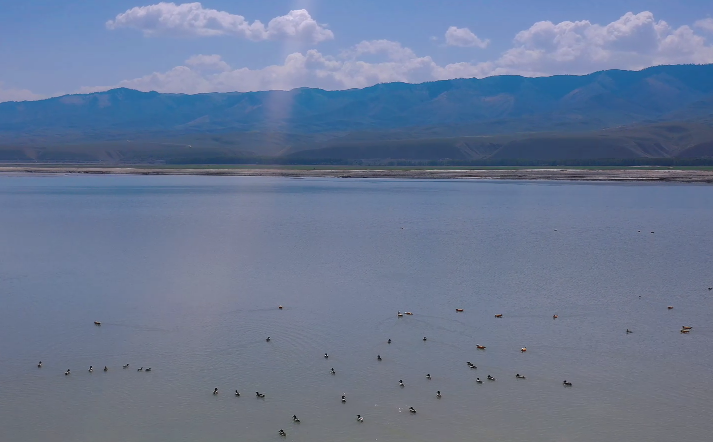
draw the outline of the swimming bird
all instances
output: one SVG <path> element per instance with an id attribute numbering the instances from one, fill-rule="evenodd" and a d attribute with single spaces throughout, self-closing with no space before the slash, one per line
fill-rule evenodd
<path id="1" fill-rule="evenodd" d="M 293 418 L 293 422 L 298 423 L 300 423 L 300 421 L 295 414 L 294 416 L 293 414 L 292 420 Z"/>
<path id="2" fill-rule="evenodd" d="M 476 345 L 477 349 L 481 350 L 485 350 L 487 348 L 484 346 L 480 345 Z"/>
<path id="3" fill-rule="evenodd" d="M 213 395 L 217 395 L 219 394 L 217 386 L 215 389 L 214 387 Z"/>
<path id="4" fill-rule="evenodd" d="M 404 387 L 404 384 L 402 380 L 399 381 L 399 386 L 402 387 Z"/>
<path id="5" fill-rule="evenodd" d="M 461 308 L 456 308 L 456 312 L 462 312 L 465 310 Z"/>
<path id="6" fill-rule="evenodd" d="M 469 367 L 472 369 L 477 369 L 477 366 L 473 365 L 475 364 L 469 363 Z"/>
<path id="7" fill-rule="evenodd" d="M 325 360 L 326 359 L 329 357 L 327 353 L 325 353 L 324 356 Z"/>
<path id="8" fill-rule="evenodd" d="M 334 368 L 331 368 L 331 374 L 333 374 L 333 375 L 337 373 L 335 371 Z"/>
<path id="9" fill-rule="evenodd" d="M 476 378 L 476 382 L 480 384 L 484 383 L 483 382 L 483 381 L 479 379 L 481 378 Z"/>
<path id="10" fill-rule="evenodd" d="M 493 376 L 489 375 L 488 374 L 487 379 L 491 381 L 495 381 L 496 380 Z"/>
<path id="11" fill-rule="evenodd" d="M 709 287 L 708 289 L 709 291 L 713 290 L 713 287 Z"/>
<path id="12" fill-rule="evenodd" d="M 284 430 L 280 429 L 278 433 L 280 436 L 285 437 L 286 437 L 286 432 Z"/>
<path id="13" fill-rule="evenodd" d="M 501 314 L 495 314 L 495 318 L 501 318 L 504 316 Z"/>
<path id="14" fill-rule="evenodd" d="M 68 375 L 70 374 L 70 369 L 67 369 L 65 373 L 63 374 Z"/>
<path id="15" fill-rule="evenodd" d="M 256 393 L 256 397 L 261 398 L 265 398 L 265 394 L 264 394 L 257 392 Z"/>
<path id="16" fill-rule="evenodd" d="M 141 367 L 136 370 L 139 372 L 143 371 L 143 367 Z"/>
<path id="17" fill-rule="evenodd" d="M 102 325 L 101 324 L 101 322 L 99 321 L 94 321 L 94 324 L 98 326 Z"/>
<path id="18" fill-rule="evenodd" d="M 516 373 L 516 378 L 521 379 L 525 379 L 527 378 L 523 375 L 521 375 L 518 373 L 517 375 Z"/>
<path id="19" fill-rule="evenodd" d="M 89 372 L 93 372 L 93 366 L 90 365 L 89 369 L 88 370 Z"/>
<path id="20" fill-rule="evenodd" d="M 144 372 L 149 372 L 153 369 L 150 368 L 148 368 L 144 370 L 146 371 Z"/>
<path id="21" fill-rule="evenodd" d="M 553 316 L 553 319 L 557 319 L 558 317 L 557 313 L 556 315 L 555 313 Z"/>
<path id="22" fill-rule="evenodd" d="M 669 310 L 673 309 L 673 306 L 669 306 L 667 307 Z"/>
<path id="23" fill-rule="evenodd" d="M 429 374 L 427 374 L 426 377 L 429 381 L 431 379 L 431 375 Z"/>
<path id="24" fill-rule="evenodd" d="M 270 342 L 271 340 L 272 339 L 268 336 L 266 339 L 266 342 Z"/>
<path id="25" fill-rule="evenodd" d="M 682 326 L 682 329 L 685 330 L 690 330 L 693 328 L 690 326 Z"/>
<path id="26" fill-rule="evenodd" d="M 106 372 L 108 371 L 108 367 L 106 366 L 105 366 L 103 371 Z"/>
<path id="27" fill-rule="evenodd" d="M 413 414 L 417 413 L 416 412 L 416 411 L 413 407 L 409 407 L 409 412 Z"/>
<path id="28" fill-rule="evenodd" d="M 346 401 L 346 396 L 344 395 L 342 395 L 341 400 L 342 403 L 345 403 Z"/>
<path id="29" fill-rule="evenodd" d="M 683 329 L 679 331 L 681 332 L 679 333 L 686 334 L 690 332 L 690 330 L 684 329 Z"/>
<path id="30" fill-rule="evenodd" d="M 627 334 L 634 333 L 629 329 L 627 327 L 626 332 Z"/>
<path id="31" fill-rule="evenodd" d="M 236 397 L 240 397 L 240 392 L 239 394 L 238 390 L 235 390 L 235 395 Z"/>
<path id="32" fill-rule="evenodd" d="M 377 355 L 377 360 L 379 361 L 383 360 L 382 359 L 380 355 Z"/>
<path id="33" fill-rule="evenodd" d="M 527 351 L 527 348 L 526 347 L 522 347 L 521 349 L 521 353 L 522 351 L 523 353 Z"/>
<path id="34" fill-rule="evenodd" d="M 427 338 L 425 337 L 423 337 L 423 341 L 427 341 Z"/>
<path id="35" fill-rule="evenodd" d="M 413 313 L 411 312 L 405 312 L 406 315 L 413 315 Z"/>
<path id="36" fill-rule="evenodd" d="M 440 399 L 442 396 L 440 391 L 437 391 L 437 393 L 436 397 Z"/>
<path id="37" fill-rule="evenodd" d="M 572 383 L 565 380 L 564 379 L 563 384 L 564 386 L 571 387 L 572 385 Z"/>
<path id="38" fill-rule="evenodd" d="M 129 367 L 129 366 L 128 362 L 127 364 L 123 365 L 123 369 L 125 369 Z"/>
<path id="39" fill-rule="evenodd" d="M 43 367 L 42 366 L 42 362 L 40 360 L 37 366 L 39 368 Z"/>
<path id="40" fill-rule="evenodd" d="M 389 338 L 387 342 L 388 344 L 392 344 L 390 343 L 392 342 L 390 338 Z"/>
<path id="41" fill-rule="evenodd" d="M 399 310 L 397 313 L 398 318 L 399 317 L 403 317 L 403 315 Z"/>
<path id="42" fill-rule="evenodd" d="M 359 422 L 363 422 L 364 420 L 362 416 L 358 414 L 356 418 L 357 421 Z"/>
<path id="43" fill-rule="evenodd" d="M 284 308 L 282 307 L 284 306 L 280 305 L 279 304 L 278 309 L 282 310 Z"/>

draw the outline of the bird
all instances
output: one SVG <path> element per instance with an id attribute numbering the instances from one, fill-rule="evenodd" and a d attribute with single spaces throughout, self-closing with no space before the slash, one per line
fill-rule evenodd
<path id="1" fill-rule="evenodd" d="M 141 367 L 136 370 L 140 372 L 143 371 L 143 367 Z"/>
<path id="2" fill-rule="evenodd" d="M 125 369 L 129 367 L 129 366 L 128 362 L 127 364 L 123 365 L 123 369 Z"/>
<path id="3" fill-rule="evenodd" d="M 271 340 L 272 339 L 268 336 L 266 339 L 266 342 L 270 342 Z"/>
<path id="4" fill-rule="evenodd" d="M 335 371 L 334 368 L 331 368 L 331 374 L 333 374 L 333 375 L 337 373 Z"/>
<path id="5" fill-rule="evenodd" d="M 89 372 L 93 372 L 93 366 L 90 365 L 89 369 L 88 370 Z"/>
<path id="6" fill-rule="evenodd" d="M 627 334 L 634 333 L 629 329 L 627 327 L 626 332 Z"/>
<path id="7" fill-rule="evenodd" d="M 37 366 L 39 368 L 43 367 L 42 366 L 42 362 L 40 360 Z"/>
<path id="8" fill-rule="evenodd" d="M 325 353 L 324 356 L 325 360 L 326 359 L 329 357 L 327 353 Z"/>
<path id="9" fill-rule="evenodd" d="M 484 346 L 480 345 L 476 345 L 477 349 L 481 350 L 485 350 L 487 348 Z"/>
<path id="10" fill-rule="evenodd" d="M 504 316 L 501 314 L 495 314 L 495 318 L 501 318 Z"/>
<path id="11" fill-rule="evenodd" d="M 150 368 L 148 368 L 144 370 L 146 371 L 144 372 L 149 372 L 153 369 Z"/>
<path id="12" fill-rule="evenodd" d="M 382 359 L 380 355 L 377 355 L 377 360 L 379 361 L 383 360 Z"/>
<path id="13" fill-rule="evenodd" d="M 709 291 L 713 290 L 713 287 L 709 287 L 708 289 Z"/>
<path id="14" fill-rule="evenodd" d="M 235 395 L 236 397 L 240 397 L 240 392 L 239 394 L 238 390 L 235 390 Z"/>
<path id="15" fill-rule="evenodd" d="M 390 343 L 392 342 L 390 338 L 389 338 L 387 342 L 388 344 L 392 344 Z"/>
<path id="16" fill-rule="evenodd" d="M 63 374 L 68 375 L 70 374 L 70 369 L 67 369 L 65 373 Z"/>
<path id="17" fill-rule="evenodd" d="M 521 379 L 525 379 L 527 378 L 523 375 L 521 375 L 518 373 L 517 375 L 516 373 L 516 378 Z"/>
<path id="18" fill-rule="evenodd" d="M 495 381 L 496 380 L 493 376 L 489 375 L 487 375 L 487 379 L 491 381 Z"/>
<path id="19" fill-rule="evenodd" d="M 404 387 L 404 384 L 402 380 L 399 381 L 399 386 L 402 387 Z"/>
<path id="20" fill-rule="evenodd" d="M 416 412 L 416 411 L 413 407 L 409 407 L 409 412 L 413 414 L 417 413 Z"/>
<path id="21" fill-rule="evenodd" d="M 476 382 L 480 384 L 483 384 L 481 383 L 484 381 L 480 380 L 480 378 L 476 378 Z"/>
<path id="22" fill-rule="evenodd" d="M 363 422 L 364 420 L 362 416 L 358 414 L 356 420 L 359 422 Z"/>
<path id="23" fill-rule="evenodd" d="M 440 399 L 442 396 L 440 391 L 437 391 L 436 397 Z"/>
<path id="24" fill-rule="evenodd" d="M 300 421 L 295 414 L 294 416 L 293 414 L 292 420 L 293 418 L 293 422 L 298 423 L 300 423 Z"/>
<path id="25" fill-rule="evenodd" d="M 94 321 L 94 324 L 98 326 L 102 325 L 101 324 L 101 322 L 99 321 Z"/>
<path id="26" fill-rule="evenodd" d="M 565 380 L 563 382 L 564 387 L 565 386 L 571 387 L 572 385 L 572 383 Z"/>
<path id="27" fill-rule="evenodd" d="M 106 366 L 105 366 L 103 371 L 106 372 L 108 371 L 108 367 Z"/>
<path id="28" fill-rule="evenodd" d="M 427 341 L 427 338 L 425 337 L 423 337 L 423 341 Z"/>
<path id="29" fill-rule="evenodd" d="M 278 433 L 280 436 L 285 437 L 286 437 L 286 432 L 284 430 L 280 429 Z"/>
<path id="30" fill-rule="evenodd" d="M 690 330 L 693 328 L 690 326 L 682 326 L 682 329 L 685 330 Z"/>
<path id="31" fill-rule="evenodd" d="M 429 381 L 431 379 L 431 375 L 429 374 L 427 374 L 426 377 Z"/>
<path id="32" fill-rule="evenodd" d="M 279 304 L 278 309 L 282 310 L 284 308 L 282 307 L 284 306 L 280 305 Z"/>
<path id="33" fill-rule="evenodd" d="M 265 394 L 264 394 L 257 392 L 256 393 L 256 397 L 261 398 L 265 398 Z"/>
<path id="34" fill-rule="evenodd" d="M 346 396 L 344 395 L 342 395 L 341 400 L 342 403 L 345 403 L 346 401 Z"/>
<path id="35" fill-rule="evenodd" d="M 553 316 L 553 319 L 557 319 L 558 317 L 557 313 L 556 315 L 555 313 Z"/>
<path id="36" fill-rule="evenodd" d="M 521 349 L 521 353 L 522 351 L 523 353 L 527 351 L 527 348 L 526 347 L 522 347 Z"/>
<path id="37" fill-rule="evenodd" d="M 219 394 L 218 392 L 218 388 L 216 388 L 218 387 L 214 388 L 213 395 L 217 395 Z"/>
<path id="38" fill-rule="evenodd" d="M 471 369 L 478 369 L 476 368 L 478 367 L 473 364 L 469 362 L 468 364 Z"/>
<path id="39" fill-rule="evenodd" d="M 673 306 L 669 306 L 667 307 L 669 310 L 673 309 Z"/>

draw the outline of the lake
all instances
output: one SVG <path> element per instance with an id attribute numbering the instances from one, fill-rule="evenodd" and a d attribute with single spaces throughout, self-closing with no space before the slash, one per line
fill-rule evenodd
<path id="1" fill-rule="evenodd" d="M 713 290 L 713 186 L 701 185 L 524 182 L 313 179 L 250 177 L 50 176 L 0 175 L 0 441 L 38 441 L 394 441 L 705 441 L 713 431 Z M 678 332 L 683 325 L 694 327 L 688 335 Z"/>

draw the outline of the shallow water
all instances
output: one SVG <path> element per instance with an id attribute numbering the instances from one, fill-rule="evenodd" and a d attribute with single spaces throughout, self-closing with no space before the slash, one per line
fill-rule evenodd
<path id="1" fill-rule="evenodd" d="M 289 441 L 604 441 L 708 441 L 712 432 L 713 362 L 713 264 L 713 186 L 683 185 L 248 178 L 234 177 L 0 176 L 0 441 L 174 441 L 281 440 L 276 431 L 283 427 Z M 679 334 L 682 324 L 695 327 L 689 335 Z M 474 383 L 490 374 L 498 380 Z M 398 319 L 397 310 L 415 313 Z M 564 389 L 564 378 L 575 384 Z"/>

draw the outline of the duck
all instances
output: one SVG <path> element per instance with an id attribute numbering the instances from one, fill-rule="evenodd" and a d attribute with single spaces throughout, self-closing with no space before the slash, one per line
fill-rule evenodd
<path id="1" fill-rule="evenodd" d="M 555 313 L 552 318 L 555 319 L 559 318 L 558 317 L 557 313 L 556 315 Z"/>
<path id="2" fill-rule="evenodd" d="M 280 429 L 278 433 L 280 436 L 285 437 L 286 437 L 286 432 L 284 430 Z"/>
<path id="3" fill-rule="evenodd" d="M 331 368 L 331 374 L 333 375 L 337 374 L 336 373 L 334 369 L 335 368 Z"/>
<path id="4" fill-rule="evenodd" d="M 436 397 L 440 399 L 442 396 L 440 391 L 437 391 Z"/>
<path id="5" fill-rule="evenodd" d="M 282 310 L 284 308 L 282 307 L 284 306 L 280 305 L 279 304 L 278 309 Z"/>
<path id="6" fill-rule="evenodd" d="M 564 386 L 571 387 L 572 385 L 572 383 L 565 380 L 564 379 L 563 384 Z"/>
<path id="7" fill-rule="evenodd" d="M 402 380 L 399 380 L 399 385 L 400 387 L 404 387 L 404 384 Z"/>
<path id="8" fill-rule="evenodd" d="M 109 371 L 108 370 L 108 368 L 106 365 L 103 370 L 105 372 Z"/>
<path id="9" fill-rule="evenodd" d="M 217 386 L 215 389 L 214 387 L 213 395 L 217 395 L 219 394 Z"/>
<path id="10" fill-rule="evenodd" d="M 101 322 L 99 321 L 94 321 L 94 324 L 98 326 L 102 325 L 101 324 Z"/>
<path id="11" fill-rule="evenodd" d="M 42 361 L 39 361 L 38 365 L 37 366 L 38 368 L 42 368 Z"/>
<path id="12" fill-rule="evenodd" d="M 521 379 L 525 379 L 527 378 L 523 375 L 521 375 L 518 373 L 517 375 L 516 373 L 516 378 Z"/>
<path id="13" fill-rule="evenodd" d="M 377 360 L 379 361 L 383 360 L 382 359 L 380 355 L 377 355 Z"/>
<path id="14" fill-rule="evenodd" d="M 240 397 L 240 394 L 238 390 L 235 390 L 235 395 L 236 397 Z"/>
<path id="15" fill-rule="evenodd" d="M 484 346 L 480 345 L 476 345 L 477 349 L 481 350 L 485 350 L 487 348 Z"/>
<path id="16" fill-rule="evenodd" d="M 264 394 L 257 392 L 256 393 L 256 397 L 261 398 L 265 398 L 265 394 Z"/>
<path id="17" fill-rule="evenodd" d="M 405 312 L 406 315 L 413 315 L 413 313 L 411 312 Z"/>
<path id="18" fill-rule="evenodd" d="M 472 369 L 478 369 L 476 368 L 478 367 L 473 364 L 469 362 L 468 363 L 469 367 Z"/>
<path id="19" fill-rule="evenodd" d="M 151 372 L 152 369 L 151 368 L 147 368 L 146 367 L 145 372 Z"/>
<path id="20" fill-rule="evenodd" d="M 487 375 L 487 379 L 491 381 L 495 381 L 496 380 L 493 376 L 489 375 Z"/>
<path id="21" fill-rule="evenodd" d="M 521 353 L 522 351 L 523 353 L 527 351 L 527 348 L 526 347 L 522 347 L 521 349 Z"/>
<path id="22" fill-rule="evenodd" d="M 483 381 L 479 379 L 481 378 L 476 378 L 476 382 L 480 384 L 484 383 L 483 382 Z"/>
<path id="23" fill-rule="evenodd" d="M 143 371 L 143 367 L 141 367 L 136 370 L 139 372 Z"/>
<path id="24" fill-rule="evenodd" d="M 266 342 L 270 342 L 271 340 L 272 339 L 268 336 L 266 339 Z"/>
<path id="25" fill-rule="evenodd" d="M 428 380 L 431 380 L 431 375 L 429 374 L 427 374 L 426 377 Z"/>
<path id="26" fill-rule="evenodd" d="M 495 318 L 501 318 L 504 316 L 501 314 L 495 314 Z"/>
<path id="27" fill-rule="evenodd" d="M 667 309 L 669 310 L 673 309 L 673 306 L 668 306 Z"/>
<path id="28" fill-rule="evenodd" d="M 327 353 L 325 353 L 324 356 L 325 360 L 326 359 L 329 357 Z"/>
<path id="29" fill-rule="evenodd" d="M 679 333 L 686 334 L 690 332 L 690 330 L 684 329 L 683 329 L 679 331 L 681 332 Z"/>
<path id="30" fill-rule="evenodd" d="M 693 328 L 690 326 L 682 326 L 682 329 L 685 330 L 690 330 Z"/>
<path id="31" fill-rule="evenodd" d="M 300 421 L 295 414 L 294 416 L 293 414 L 292 420 L 293 418 L 293 422 L 298 423 L 300 423 Z"/>
<path id="32" fill-rule="evenodd" d="M 708 289 L 709 291 L 713 290 L 713 287 L 709 287 Z"/>
<path id="33" fill-rule="evenodd" d="M 462 312 L 465 310 L 461 308 L 456 308 L 456 310 L 455 308 L 456 312 Z"/>
<path id="34" fill-rule="evenodd" d="M 63 374 L 67 375 L 70 375 L 70 369 L 67 369 L 65 373 Z"/>
<path id="35" fill-rule="evenodd" d="M 127 364 L 123 365 L 122 368 L 125 369 L 129 367 L 129 366 L 128 362 Z"/>
<path id="36" fill-rule="evenodd" d="M 346 401 L 346 395 L 342 395 L 341 400 L 342 403 L 345 403 Z"/>
<path id="37" fill-rule="evenodd" d="M 389 344 L 391 344 L 392 340 L 389 338 L 387 342 Z"/>
<path id="38" fill-rule="evenodd" d="M 417 413 L 416 412 L 416 411 L 413 407 L 409 407 L 409 412 L 413 414 Z"/>
<path id="39" fill-rule="evenodd" d="M 403 317 L 403 315 L 399 310 L 397 313 L 397 317 Z"/>
<path id="40" fill-rule="evenodd" d="M 423 341 L 427 341 L 427 338 L 425 337 L 423 337 Z"/>
<path id="41" fill-rule="evenodd" d="M 89 369 L 88 370 L 90 373 L 93 372 L 93 366 L 90 365 Z"/>
<path id="42" fill-rule="evenodd" d="M 626 332 L 627 334 L 634 333 L 629 329 L 627 327 Z"/>
<path id="43" fill-rule="evenodd" d="M 364 420 L 362 416 L 358 414 L 356 418 L 357 421 L 359 422 L 363 422 Z"/>

